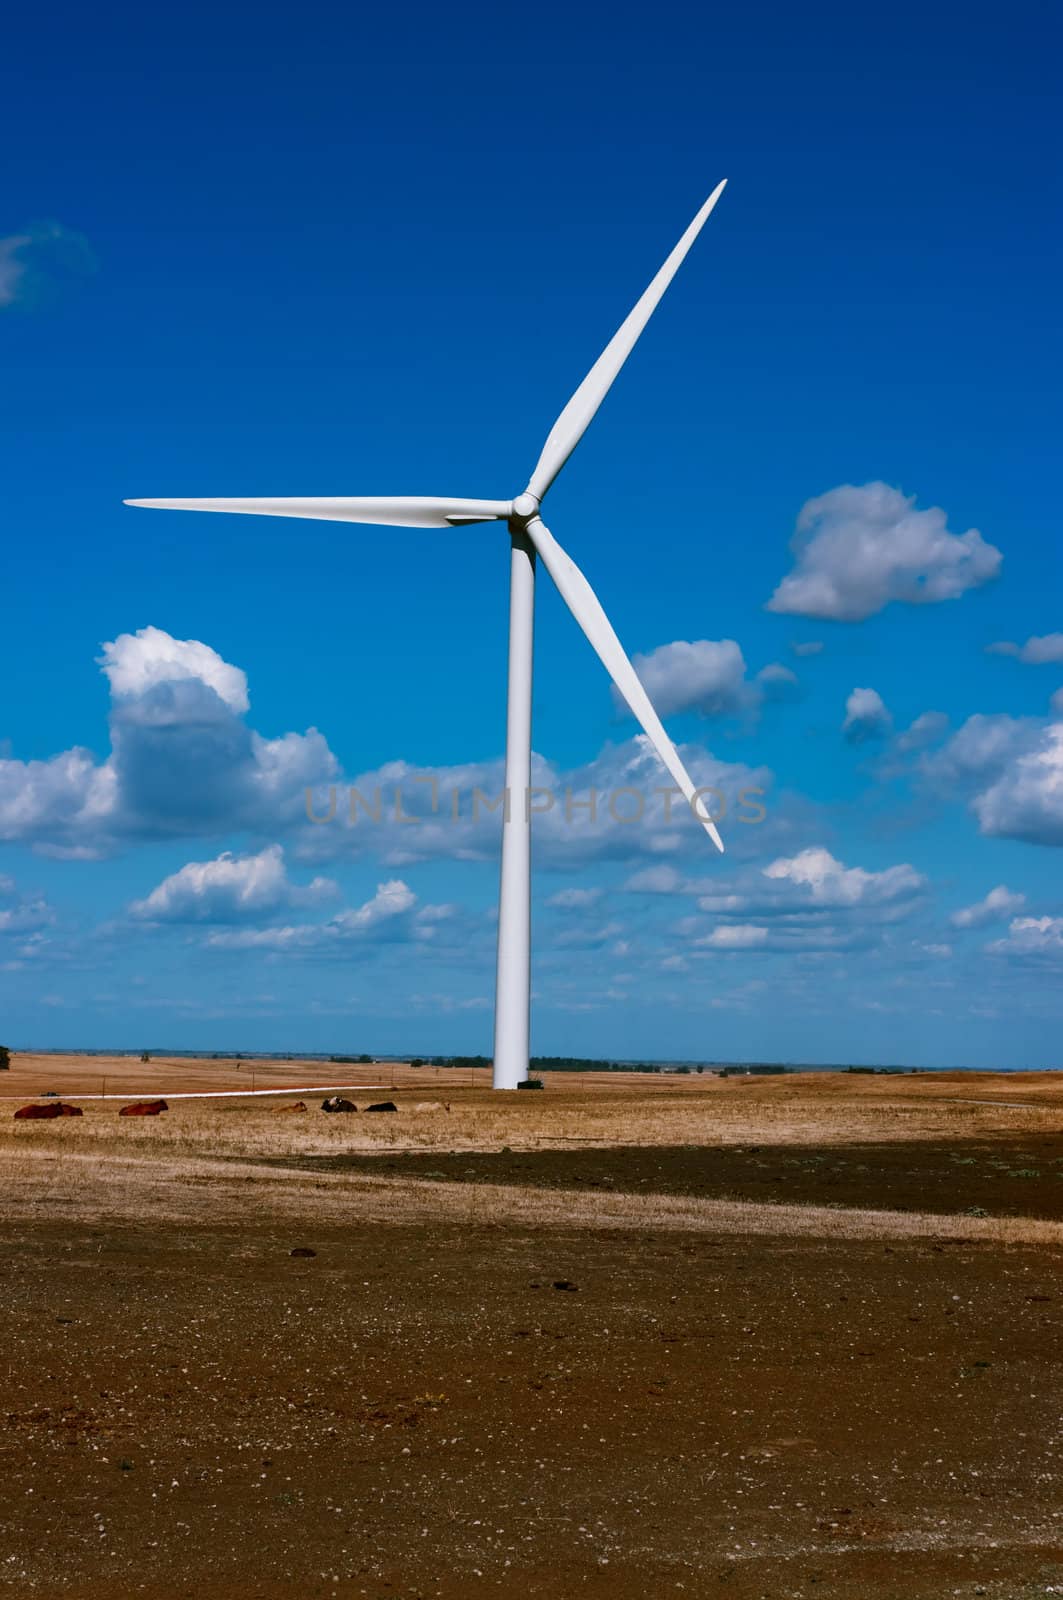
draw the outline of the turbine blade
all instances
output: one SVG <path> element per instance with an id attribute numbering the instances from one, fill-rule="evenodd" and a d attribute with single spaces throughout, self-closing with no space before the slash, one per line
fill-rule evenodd
<path id="1" fill-rule="evenodd" d="M 144 499 L 124 501 L 128 505 L 155 508 L 222 512 L 330 520 L 420 528 L 445 528 L 472 523 L 507 519 L 511 511 L 511 501 L 449 499 L 426 497 L 284 497 L 268 498 Z"/>
<path id="2" fill-rule="evenodd" d="M 726 184 L 724 179 L 706 201 L 658 272 L 561 413 L 550 432 L 528 486 L 528 493 L 542 499 L 586 430 L 668 286 L 711 213 Z"/>
<path id="3" fill-rule="evenodd" d="M 634 669 L 586 578 L 537 516 L 527 524 L 526 532 L 570 610 L 654 747 L 659 757 L 718 849 L 724 851 L 722 839 L 700 796 L 695 799 L 696 787 L 662 725 Z"/>

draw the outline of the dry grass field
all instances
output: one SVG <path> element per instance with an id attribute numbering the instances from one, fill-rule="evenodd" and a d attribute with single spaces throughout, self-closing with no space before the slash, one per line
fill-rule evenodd
<path id="1" fill-rule="evenodd" d="M 0 1411 L 0 1589 L 41 1596 L 291 1600 L 320 1596 L 701 1596 L 910 1600 L 981 1594 L 1008 1600 L 1063 1593 L 1063 1521 L 1058 1463 L 1063 1317 L 1063 1075 L 799 1075 L 770 1079 L 549 1075 L 543 1094 L 492 1096 L 483 1075 L 408 1068 L 19 1056 L 0 1080 L 5 1398 Z M 394 1098 L 398 1114 L 324 1116 L 308 1088 L 335 1084 L 359 1104 Z M 13 1108 L 49 1088 L 83 1107 L 83 1117 L 15 1123 Z M 119 1119 L 117 1096 L 189 1094 L 158 1119 Z"/>

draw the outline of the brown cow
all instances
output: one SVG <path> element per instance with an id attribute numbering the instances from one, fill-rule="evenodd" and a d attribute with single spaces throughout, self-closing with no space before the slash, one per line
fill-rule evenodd
<path id="1" fill-rule="evenodd" d="M 283 1104 L 275 1108 L 277 1111 L 288 1112 L 305 1113 L 307 1110 L 306 1102 L 301 1101 L 288 1104 Z"/>
<path id="2" fill-rule="evenodd" d="M 136 1102 L 122 1107 L 118 1112 L 118 1116 L 153 1116 L 168 1110 L 167 1102 L 161 1098 L 156 1100 Z"/>
<path id="3" fill-rule="evenodd" d="M 56 1100 L 52 1100 L 45 1104 L 30 1104 L 17 1109 L 14 1114 L 15 1119 L 51 1119 L 63 1116 L 83 1116 L 82 1108 Z"/>

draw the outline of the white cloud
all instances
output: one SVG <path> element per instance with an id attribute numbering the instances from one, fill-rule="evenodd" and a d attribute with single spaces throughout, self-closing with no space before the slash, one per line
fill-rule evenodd
<path id="1" fill-rule="evenodd" d="M 394 934 L 399 925 L 411 937 L 408 914 L 414 909 L 417 897 L 404 881 L 395 878 L 379 885 L 373 897 L 358 908 L 344 910 L 324 923 L 316 924 L 308 923 L 276 927 L 219 931 L 209 935 L 208 944 L 215 947 L 232 949 L 253 948 L 284 952 L 293 952 L 365 939 L 382 929 Z"/>
<path id="2" fill-rule="evenodd" d="M 623 886 L 626 890 L 639 893 L 669 894 L 680 892 L 683 881 L 682 876 L 675 867 L 667 864 L 661 864 L 642 869 L 634 874 Z"/>
<path id="3" fill-rule="evenodd" d="M 915 499 L 879 481 L 860 486 L 844 485 L 804 504 L 791 545 L 795 558 L 795 569 L 781 580 L 767 606 L 770 611 L 857 622 L 879 611 L 892 601 L 923 605 L 953 599 L 998 575 L 1002 556 L 975 528 L 957 536 L 948 530 L 946 516 L 939 507 L 915 511 Z"/>
<path id="4" fill-rule="evenodd" d="M 133 902 L 129 910 L 138 919 L 156 922 L 199 922 L 220 923 L 264 918 L 290 908 L 317 903 L 338 891 L 334 882 L 319 876 L 303 888 L 288 879 L 282 847 L 274 843 L 256 855 L 235 856 L 227 851 L 212 861 L 188 863 L 157 886 L 145 899 Z"/>
<path id="5" fill-rule="evenodd" d="M 1012 920 L 1006 937 L 992 942 L 986 947 L 991 954 L 1052 963 L 1063 960 L 1063 917 L 1045 916 L 1039 917 L 1019 917 Z"/>
<path id="6" fill-rule="evenodd" d="M 1025 894 L 1009 890 L 1004 884 L 993 889 L 980 901 L 956 911 L 951 917 L 952 925 L 958 928 L 968 928 L 981 926 L 988 922 L 1010 916 L 1026 904 Z"/>
<path id="7" fill-rule="evenodd" d="M 547 907 L 562 909 L 585 909 L 594 906 L 600 899 L 603 893 L 602 888 L 583 888 L 571 887 L 560 891 L 549 897 L 546 902 Z"/>
<path id="8" fill-rule="evenodd" d="M 746 950 L 763 946 L 768 942 L 769 930 L 766 926 L 751 924 L 726 924 L 718 926 L 708 935 L 695 942 L 700 946 L 714 949 L 733 950 Z"/>
<path id="9" fill-rule="evenodd" d="M 1045 727 L 1036 747 L 1026 750 L 1005 766 L 996 781 L 976 796 L 972 803 L 982 833 L 1019 839 L 1034 843 L 1063 845 L 1063 721 Z"/>
<path id="10" fill-rule="evenodd" d="M 740 646 L 732 639 L 717 640 L 677 641 L 661 646 L 649 654 L 634 656 L 633 665 L 655 708 L 662 717 L 687 711 L 695 711 L 706 717 L 733 716 L 754 709 L 760 696 L 746 679 L 746 666 Z M 614 697 L 621 706 L 626 704 L 614 689 Z"/>
<path id="11" fill-rule="evenodd" d="M 1050 703 L 1051 710 L 1054 715 L 1063 718 L 1063 686 L 1054 692 L 1051 698 Z"/>
<path id="12" fill-rule="evenodd" d="M 857 687 L 852 690 L 847 699 L 845 709 L 846 713 L 842 728 L 843 736 L 849 743 L 861 743 L 886 736 L 892 725 L 892 717 L 879 693 L 874 689 Z"/>
<path id="13" fill-rule="evenodd" d="M 777 702 L 791 700 L 797 697 L 800 691 L 800 681 L 793 670 L 780 663 L 774 662 L 768 664 L 757 673 L 754 682 L 754 688 L 768 701 Z"/>
<path id="14" fill-rule="evenodd" d="M 749 870 L 729 879 L 693 878 L 682 874 L 669 864 L 643 868 L 626 881 L 624 888 L 630 892 L 695 898 L 699 911 L 742 924 L 769 919 L 774 923 L 788 922 L 801 929 L 824 928 L 841 918 L 856 923 L 888 923 L 909 915 L 927 887 L 925 878 L 907 862 L 876 871 L 846 866 L 822 846 L 811 846 L 789 857 L 779 857 L 760 869 Z M 697 919 L 689 919 L 680 926 L 680 933 L 696 931 Z"/>
<path id="15" fill-rule="evenodd" d="M 177 640 L 153 627 L 108 643 L 100 661 L 112 687 L 111 754 L 102 762 L 80 748 L 36 763 L 0 758 L 0 839 L 23 842 L 43 854 L 99 858 L 140 842 L 247 834 L 257 842 L 282 839 L 292 856 L 314 862 L 372 854 L 394 869 L 427 859 L 491 859 L 498 853 L 503 785 L 502 759 L 424 769 L 399 759 L 346 782 L 324 736 L 314 728 L 268 740 L 249 728 L 240 708 L 247 705 L 246 676 L 201 641 Z M 537 755 L 533 759 L 538 859 L 546 867 L 584 866 L 588 861 L 668 856 L 706 843 L 644 735 L 604 748 L 586 765 L 565 771 Z M 771 771 L 719 760 L 701 745 L 687 745 L 680 753 L 698 785 L 719 791 L 713 809 L 727 808 L 730 847 L 741 854 L 764 849 L 767 837 L 787 832 L 786 819 L 769 812 L 767 827 L 735 826 L 772 787 Z M 362 797 L 351 816 L 351 789 Z M 741 806 L 743 790 L 761 791 Z"/>
<path id="16" fill-rule="evenodd" d="M 952 789 L 958 784 L 970 789 L 1000 773 L 1006 765 L 1025 750 L 1036 747 L 1040 734 L 1040 726 L 1031 719 L 1017 719 L 1004 714 L 974 714 L 965 722 L 941 749 L 923 757 L 922 770 L 929 779 L 943 789 Z"/>
<path id="17" fill-rule="evenodd" d="M 764 701 L 792 699 L 800 684 L 794 671 L 779 662 L 769 663 L 751 679 L 747 677 L 747 667 L 740 647 L 734 639 L 715 640 L 675 641 L 632 659 L 636 671 L 661 717 L 691 711 L 708 718 L 755 715 Z M 619 708 L 627 709 L 622 697 L 615 688 L 612 695 Z"/>
<path id="18" fill-rule="evenodd" d="M 55 914 L 44 896 L 38 893 L 20 893 L 13 879 L 0 875 L 0 936 L 18 936 L 30 934 L 55 922 Z"/>
<path id="19" fill-rule="evenodd" d="M 98 661 L 109 681 L 115 699 L 141 697 L 157 685 L 194 680 L 212 689 L 229 709 L 239 714 L 249 709 L 246 673 L 223 660 L 213 648 L 196 640 L 179 640 L 160 629 L 149 625 L 132 634 L 123 634 L 103 645 L 103 653 Z"/>
<path id="20" fill-rule="evenodd" d="M 803 900 L 815 907 L 837 909 L 861 906 L 880 906 L 909 898 L 925 888 L 925 878 L 906 862 L 874 873 L 857 867 L 847 868 L 823 847 L 809 847 L 790 859 L 780 858 L 763 869 L 763 876 L 775 882 L 792 886 Z"/>
<path id="21" fill-rule="evenodd" d="M 941 740 L 945 735 L 949 726 L 949 719 L 943 712 L 927 711 L 916 717 L 907 729 L 898 735 L 896 743 L 897 750 L 903 753 L 924 748 Z"/>
<path id="22" fill-rule="evenodd" d="M 240 714 L 248 704 L 246 675 L 198 640 L 178 640 L 154 627 L 106 643 L 100 661 L 112 689 L 111 756 L 99 763 L 88 750 L 74 748 L 42 762 L 0 758 L 0 839 L 25 842 L 42 854 L 73 858 L 102 857 L 129 843 L 249 830 L 269 834 L 305 821 L 304 787 L 334 779 L 339 767 L 317 730 L 267 741 L 248 729 Z"/>
<path id="23" fill-rule="evenodd" d="M 924 777 L 940 792 L 952 796 L 958 791 L 967 800 L 983 834 L 1045 845 L 1063 845 L 1063 721 L 977 714 L 969 718 L 941 749 L 924 756 L 921 764 Z"/>
<path id="24" fill-rule="evenodd" d="M 807 657 L 820 654 L 824 648 L 824 641 L 814 640 L 793 642 L 790 647 L 793 653 L 799 657 Z"/>
<path id="25" fill-rule="evenodd" d="M 998 641 L 986 647 L 989 653 L 1012 656 L 1027 664 L 1057 664 L 1063 662 L 1063 634 L 1058 632 L 1042 636 L 1030 636 L 1023 645 L 1008 641 Z"/>

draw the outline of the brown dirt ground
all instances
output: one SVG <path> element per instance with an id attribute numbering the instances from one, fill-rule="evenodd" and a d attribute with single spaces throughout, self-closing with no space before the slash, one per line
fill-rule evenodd
<path id="1" fill-rule="evenodd" d="M 44 1123 L 12 1135 L 0 1240 L 3 1388 L 0 1404 L 0 1589 L 58 1600 L 295 1600 L 516 1595 L 542 1600 L 730 1596 L 738 1600 L 940 1600 L 955 1595 L 1027 1600 L 1063 1593 L 1063 1526 L 1058 1455 L 1063 1394 L 1063 1248 L 936 1235 L 914 1236 L 895 1212 L 1059 1217 L 1063 1142 L 1044 1125 L 971 1137 L 958 1111 L 958 1138 L 815 1144 L 313 1154 L 300 1131 L 289 1153 L 184 1157 L 137 1133 L 126 1155 L 92 1154 L 93 1118 L 75 1132 Z M 775 1202 L 781 1220 L 800 1204 L 820 1220 L 806 1237 L 724 1231 L 695 1208 L 680 1227 L 654 1226 L 654 1195 Z M 846 1208 L 877 1208 L 881 1238 L 847 1235 Z M 566 1221 L 527 1225 L 543 1194 Z"/>
<path id="2" fill-rule="evenodd" d="M 343 1172 L 439 1179 L 468 1184 L 520 1184 L 545 1189 L 662 1194 L 968 1215 L 1021 1216 L 1063 1220 L 1063 1134 L 1029 1134 L 1022 1137 L 955 1141 L 944 1146 L 923 1141 L 859 1145 L 647 1146 L 571 1149 L 358 1154 L 280 1158 L 281 1163 L 306 1171 Z"/>

